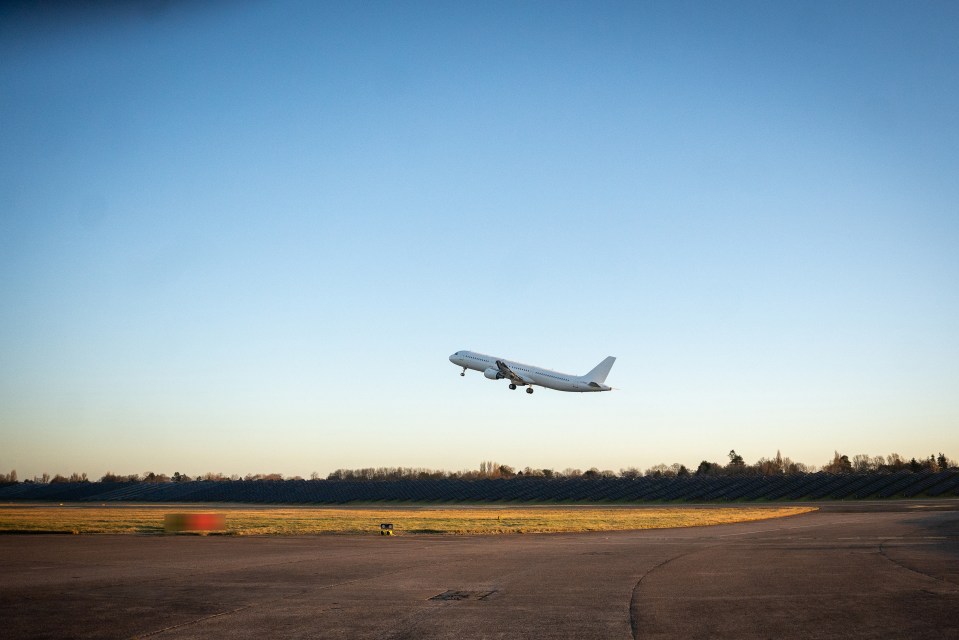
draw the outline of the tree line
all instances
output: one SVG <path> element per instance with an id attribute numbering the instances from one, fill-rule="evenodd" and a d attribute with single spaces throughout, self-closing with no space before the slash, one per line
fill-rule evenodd
<path id="1" fill-rule="evenodd" d="M 707 476 L 769 476 L 806 474 L 821 471 L 833 474 L 919 472 L 936 472 L 957 468 L 957 462 L 943 454 L 908 459 L 895 452 L 887 456 L 860 454 L 850 457 L 837 451 L 821 468 L 794 461 L 777 451 L 775 457 L 763 457 L 753 464 L 747 464 L 742 456 L 731 450 L 725 464 L 703 460 L 693 470 L 680 463 L 655 465 L 643 471 L 635 467 L 622 468 L 618 472 L 611 470 L 567 468 L 563 470 L 527 467 L 520 469 L 493 461 L 482 461 L 476 470 L 449 471 L 415 467 L 373 467 L 354 469 L 337 469 L 326 476 L 327 481 L 382 481 L 460 479 L 464 480 L 526 478 L 558 479 L 567 478 L 597 479 L 602 478 L 676 477 Z M 141 474 L 115 474 L 107 471 L 98 481 L 104 483 L 134 483 L 262 481 L 292 481 L 305 480 L 300 476 L 285 476 L 281 473 L 232 475 L 210 472 L 193 477 L 177 472 L 170 475 L 148 471 Z M 68 476 L 43 474 L 22 482 L 44 484 L 91 482 L 86 473 L 73 473 Z M 7 474 L 0 473 L 0 484 L 11 484 L 19 482 L 16 469 Z M 318 472 L 312 472 L 310 480 L 321 480 Z"/>
<path id="2" fill-rule="evenodd" d="M 654 465 L 644 471 L 634 467 L 623 468 L 618 471 L 591 468 L 585 471 L 573 468 L 561 470 L 526 468 L 518 471 L 511 466 L 492 462 L 481 462 L 479 469 L 454 472 L 415 468 L 387 467 L 352 469 L 339 469 L 327 475 L 327 480 L 378 481 L 436 479 L 475 479 L 533 477 L 549 479 L 556 478 L 613 478 L 719 476 L 767 476 L 809 474 L 821 471 L 815 466 L 793 461 L 777 451 L 775 456 L 769 458 L 763 457 L 750 466 L 741 456 L 731 449 L 726 464 L 704 460 L 693 470 L 680 463 Z M 834 452 L 834 458 L 821 467 L 823 472 L 836 474 L 855 473 L 881 473 L 941 471 L 957 467 L 957 462 L 941 453 L 924 458 L 907 460 L 897 452 L 884 456 L 855 455 L 851 460 L 847 455 Z"/>

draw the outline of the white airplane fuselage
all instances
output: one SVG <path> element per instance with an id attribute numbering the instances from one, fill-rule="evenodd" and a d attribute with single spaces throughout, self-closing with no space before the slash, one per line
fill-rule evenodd
<path id="1" fill-rule="evenodd" d="M 536 385 L 567 392 L 594 392 L 612 390 L 604 382 L 615 360 L 612 356 L 608 357 L 589 373 L 581 376 L 563 373 L 471 351 L 457 351 L 448 358 L 452 363 L 463 368 L 463 376 L 467 369 L 483 372 L 485 377 L 492 380 L 505 379 L 510 380 L 510 388 L 514 389 L 518 386 L 528 386 L 527 393 L 533 393 L 532 385 Z"/>

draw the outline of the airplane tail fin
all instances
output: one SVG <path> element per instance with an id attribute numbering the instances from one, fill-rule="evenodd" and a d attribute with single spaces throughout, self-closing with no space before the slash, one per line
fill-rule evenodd
<path id="1" fill-rule="evenodd" d="M 610 356 L 606 358 L 583 377 L 586 381 L 602 384 L 604 383 L 616 359 L 615 357 Z"/>

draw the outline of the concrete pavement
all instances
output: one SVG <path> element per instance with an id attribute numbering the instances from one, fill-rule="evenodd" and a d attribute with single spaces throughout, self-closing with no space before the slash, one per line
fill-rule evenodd
<path id="1" fill-rule="evenodd" d="M 703 528 L 607 533 L 481 537 L 406 536 L 258 538 L 175 536 L 0 536 L 0 616 L 5 637 L 18 638 L 503 638 L 876 638 L 880 637 L 959 638 L 959 501 L 825 504 L 820 512 L 786 519 Z"/>

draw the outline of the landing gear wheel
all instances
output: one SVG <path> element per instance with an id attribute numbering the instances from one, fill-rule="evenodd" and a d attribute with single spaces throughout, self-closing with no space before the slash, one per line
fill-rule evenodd
<path id="1" fill-rule="evenodd" d="M 510 390 L 514 390 L 517 388 L 515 384 L 511 383 L 509 384 L 509 388 Z"/>
<path id="2" fill-rule="evenodd" d="M 461 372 L 460 375 L 461 376 L 465 376 L 465 372 Z"/>
<path id="3" fill-rule="evenodd" d="M 465 376 L 466 367 L 463 367 L 463 371 L 459 374 L 462 376 Z"/>
<path id="4" fill-rule="evenodd" d="M 532 387 L 530 387 L 526 389 L 526 393 L 531 394 L 535 391 L 534 390 Z"/>

